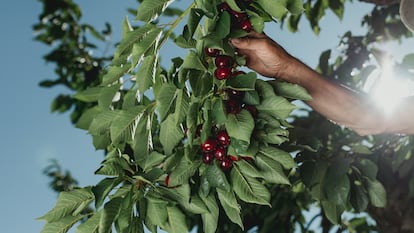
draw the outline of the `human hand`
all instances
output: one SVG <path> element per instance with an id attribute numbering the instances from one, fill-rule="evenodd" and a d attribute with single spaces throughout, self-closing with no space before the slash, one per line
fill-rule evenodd
<path id="1" fill-rule="evenodd" d="M 290 65 L 295 59 L 284 50 L 281 46 L 266 35 L 262 33 L 252 32 L 247 37 L 239 38 L 230 40 L 230 43 L 236 48 L 238 53 L 246 56 L 246 65 L 253 70 L 264 76 L 269 77 L 276 77 L 284 79 L 288 79 L 289 75 L 285 72 L 290 69 L 289 68 Z"/>

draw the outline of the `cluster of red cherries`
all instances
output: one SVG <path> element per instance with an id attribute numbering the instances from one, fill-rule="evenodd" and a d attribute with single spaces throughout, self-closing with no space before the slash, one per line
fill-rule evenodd
<path id="1" fill-rule="evenodd" d="M 230 144 L 231 140 L 226 130 L 225 129 L 219 130 L 213 125 L 212 132 L 213 135 L 201 144 L 201 149 L 203 153 L 202 155 L 202 159 L 205 164 L 211 164 L 215 160 L 219 161 L 220 168 L 224 171 L 228 171 L 232 166 L 233 161 L 237 161 L 239 159 L 232 155 L 228 155 L 227 149 Z M 201 125 L 196 129 L 199 133 L 201 130 Z"/>
<path id="2" fill-rule="evenodd" d="M 230 14 L 231 18 L 231 28 L 234 29 L 240 29 L 249 32 L 253 29 L 252 25 L 249 19 L 247 14 L 244 12 L 239 12 L 232 9 L 230 7 L 226 2 L 224 2 L 217 5 L 217 8 L 219 12 L 227 12 Z M 251 1 L 247 1 L 239 0 L 238 2 L 243 5 L 247 5 L 251 3 Z"/>

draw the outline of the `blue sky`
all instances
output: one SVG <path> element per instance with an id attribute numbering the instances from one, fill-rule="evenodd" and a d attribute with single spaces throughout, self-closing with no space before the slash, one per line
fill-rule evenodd
<path id="1" fill-rule="evenodd" d="M 50 114 L 50 102 L 57 94 L 68 91 L 60 88 L 47 89 L 38 87 L 39 81 L 46 79 L 54 79 L 53 66 L 45 64 L 41 57 L 50 50 L 47 47 L 33 40 L 32 25 L 37 22 L 37 17 L 41 10 L 41 4 L 35 0 L 22 2 L 18 1 L 1 1 L 0 6 L 1 11 L 0 18 L 1 30 L 0 43 L 2 55 L 0 59 L 1 78 L 2 88 L 0 94 L 3 103 L 0 118 L 0 145 L 2 150 L 0 160 L 1 209 L 0 214 L 2 225 L 2 232 L 18 233 L 23 232 L 40 232 L 44 223 L 34 219 L 49 211 L 55 204 L 56 196 L 48 187 L 48 179 L 42 174 L 42 170 L 51 158 L 57 159 L 64 168 L 70 170 L 79 181 L 81 186 L 95 184 L 102 178 L 93 174 L 102 159 L 102 153 L 94 150 L 91 139 L 84 131 L 74 128 L 71 124 L 67 114 Z M 352 29 L 360 30 L 360 16 L 368 11 L 373 6 L 368 4 L 362 4 L 357 1 L 354 5 L 348 4 L 343 23 L 330 13 L 321 23 L 323 30 L 318 38 L 311 32 L 307 23 L 303 22 L 300 26 L 300 32 L 293 34 L 281 31 L 277 25 L 267 27 L 268 34 L 277 40 L 291 53 L 303 60 L 312 67 L 316 66 L 320 52 L 326 49 L 336 47 L 340 36 L 346 31 Z M 113 27 L 113 42 L 118 41 L 120 37 L 120 25 L 125 16 L 127 7 L 135 7 L 136 1 L 99 0 L 101 1 L 83 0 L 81 6 L 83 13 L 83 22 L 88 22 L 99 29 L 104 29 L 104 22 L 110 22 Z M 171 50 L 167 49 L 166 54 L 171 54 Z M 175 4 L 182 4 L 182 1 Z"/>

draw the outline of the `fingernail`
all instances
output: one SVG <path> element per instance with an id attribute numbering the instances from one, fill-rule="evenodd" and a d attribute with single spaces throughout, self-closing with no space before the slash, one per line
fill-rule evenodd
<path id="1" fill-rule="evenodd" d="M 231 38 L 231 43 L 232 43 L 236 44 L 240 42 L 240 39 L 236 38 L 232 39 Z"/>

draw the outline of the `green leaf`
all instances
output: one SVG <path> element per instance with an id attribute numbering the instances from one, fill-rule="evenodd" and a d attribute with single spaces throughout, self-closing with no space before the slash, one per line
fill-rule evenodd
<path id="1" fill-rule="evenodd" d="M 219 208 L 217 204 L 216 199 L 213 195 L 210 195 L 206 197 L 201 196 L 202 199 L 209 211 L 205 213 L 201 214 L 203 225 L 203 232 L 206 233 L 215 233 L 217 228 L 219 215 Z"/>
<path id="2" fill-rule="evenodd" d="M 131 55 L 131 66 L 134 67 L 138 64 L 139 64 L 142 59 L 142 58 L 146 53 L 155 54 L 156 54 L 157 50 L 157 48 L 150 50 L 153 46 L 157 46 L 160 39 L 163 31 L 159 28 L 154 28 L 156 29 L 152 30 L 147 34 L 138 42 L 134 44 L 133 45 Z"/>
<path id="3" fill-rule="evenodd" d="M 127 111 L 120 110 L 112 122 L 110 126 L 110 132 L 112 143 L 116 145 L 117 144 L 127 142 L 131 142 L 134 138 L 136 129 L 139 122 L 144 113 L 145 107 L 143 106 L 137 106 L 135 109 Z"/>
<path id="4" fill-rule="evenodd" d="M 208 92 L 212 90 L 213 84 L 213 80 L 212 76 L 207 73 L 195 70 L 185 70 L 185 71 L 189 77 L 188 76 L 190 83 L 192 92 L 195 97 L 199 97 L 207 95 Z"/>
<path id="5" fill-rule="evenodd" d="M 151 87 L 155 81 L 155 77 L 158 75 L 159 71 L 159 65 L 158 56 L 156 55 L 150 55 L 146 57 L 145 57 L 139 69 L 135 75 L 138 85 L 138 90 L 142 93 L 143 93 Z"/>
<path id="6" fill-rule="evenodd" d="M 96 186 L 92 187 L 92 192 L 94 193 L 95 197 L 95 208 L 98 209 L 103 203 L 105 199 L 112 189 L 116 186 L 121 182 L 121 180 L 117 178 L 106 178 L 102 180 L 101 180 Z"/>
<path id="7" fill-rule="evenodd" d="M 381 208 L 386 206 L 387 202 L 386 191 L 382 184 L 377 180 L 366 179 L 365 181 L 366 181 L 367 186 L 366 186 L 368 193 L 370 201 L 373 206 Z"/>
<path id="8" fill-rule="evenodd" d="M 46 224 L 45 225 L 41 231 L 41 233 L 65 233 L 76 223 L 81 220 L 84 216 L 82 215 L 77 215 L 75 216 L 69 215 L 62 218 L 55 222 L 50 222 Z"/>
<path id="9" fill-rule="evenodd" d="M 109 129 L 110 125 L 117 114 L 117 111 L 114 111 L 108 110 L 106 111 L 105 111 L 96 116 L 92 121 L 89 127 L 88 132 L 92 135 L 102 135 L 106 133 L 109 133 Z"/>
<path id="10" fill-rule="evenodd" d="M 141 21 L 148 22 L 155 20 L 168 6 L 170 4 L 174 1 L 172 0 L 144 0 L 139 6 L 136 19 Z"/>
<path id="11" fill-rule="evenodd" d="M 81 116 L 77 122 L 76 123 L 76 127 L 80 129 L 87 130 L 88 130 L 93 120 L 98 114 L 102 112 L 102 111 L 98 106 L 94 106 L 96 107 L 89 108 L 83 112 Z"/>
<path id="12" fill-rule="evenodd" d="M 161 123 L 160 132 L 160 141 L 164 149 L 166 154 L 171 154 L 176 145 L 181 141 L 184 136 L 183 130 L 178 126 L 176 124 L 175 115 L 169 115 L 165 121 Z"/>
<path id="13" fill-rule="evenodd" d="M 211 111 L 212 121 L 214 121 L 216 125 L 217 124 L 223 124 L 226 122 L 227 118 L 226 111 L 225 113 L 225 108 L 223 102 L 221 98 L 213 98 L 212 103 L 213 106 Z"/>
<path id="14" fill-rule="evenodd" d="M 262 172 L 263 176 L 266 181 L 270 183 L 281 184 L 285 184 L 290 185 L 290 184 L 289 180 L 285 174 L 281 165 L 281 164 L 270 158 L 262 154 L 258 154 L 256 157 L 256 163 Z"/>
<path id="15" fill-rule="evenodd" d="M 257 77 L 256 73 L 254 72 L 250 72 L 246 74 L 242 74 L 235 77 L 232 77 L 226 80 L 226 84 L 228 88 L 234 89 L 236 90 L 245 91 L 254 90 Z"/>
<path id="16" fill-rule="evenodd" d="M 150 34 L 150 32 L 154 31 L 158 31 L 158 33 L 160 29 L 156 28 L 156 26 L 152 24 L 146 24 L 141 27 L 137 28 L 132 31 L 128 31 L 122 39 L 120 43 L 117 47 L 117 49 L 115 53 L 115 58 L 113 59 L 119 58 L 121 55 L 126 54 L 130 54 L 132 50 L 134 44 L 139 43 Z"/>
<path id="17" fill-rule="evenodd" d="M 243 174 L 237 166 L 234 166 L 231 171 L 230 175 L 231 179 L 231 183 L 234 191 L 240 199 L 244 201 L 249 203 L 253 203 L 263 205 L 270 205 L 269 200 L 270 202 L 270 194 L 266 187 L 260 182 L 256 179 L 248 176 L 243 175 Z"/>
<path id="18" fill-rule="evenodd" d="M 331 223 L 335 224 L 339 224 L 341 221 L 341 217 L 342 213 L 344 210 L 345 209 L 328 201 L 322 201 L 321 203 L 324 211 L 325 215 Z"/>
<path id="19" fill-rule="evenodd" d="M 196 52 L 192 50 L 190 50 L 190 51 L 185 58 L 183 63 L 182 65 L 182 69 L 192 69 L 196 70 L 205 71 L 207 70 L 203 63 L 200 59 Z"/>
<path id="20" fill-rule="evenodd" d="M 188 113 L 189 107 L 190 98 L 188 95 L 186 90 L 184 89 L 179 89 L 177 94 L 175 110 L 174 115 L 175 113 L 176 125 L 177 125 L 184 122 L 186 119 Z"/>
<path id="21" fill-rule="evenodd" d="M 223 13 L 219 15 L 219 18 L 216 24 L 216 27 L 213 33 L 215 38 L 220 39 L 224 39 L 228 34 L 229 36 L 231 25 L 231 21 L 230 14 L 227 12 L 223 12 Z"/>
<path id="22" fill-rule="evenodd" d="M 150 223 L 154 225 L 160 226 L 160 227 L 165 229 L 168 223 L 168 215 L 166 210 L 168 202 L 166 201 L 161 200 L 159 199 L 149 198 L 148 197 L 147 202 L 146 220 Z"/>
<path id="23" fill-rule="evenodd" d="M 353 165 L 365 176 L 372 180 L 375 180 L 378 172 L 378 168 L 376 164 L 370 160 L 368 159 L 360 159 Z"/>
<path id="24" fill-rule="evenodd" d="M 144 114 L 141 118 L 137 125 L 135 130 L 135 134 L 132 146 L 133 146 L 134 155 L 135 159 L 140 166 L 146 160 L 150 150 L 153 147 L 152 142 L 152 134 L 151 130 L 152 124 L 152 117 L 154 116 L 154 112 L 150 115 Z"/>
<path id="25" fill-rule="evenodd" d="M 230 137 L 239 140 L 249 143 L 250 143 L 251 134 L 252 134 L 255 124 L 254 125 L 254 120 L 252 116 L 248 111 L 243 109 L 242 111 L 235 115 L 236 114 L 228 114 L 227 116 L 227 120 L 225 123 L 226 129 Z"/>
<path id="26" fill-rule="evenodd" d="M 175 85 L 168 83 L 164 83 L 161 88 L 158 95 L 156 98 L 158 109 L 160 119 L 161 119 L 162 122 L 168 114 L 172 111 L 171 109 L 178 93 L 177 87 Z"/>
<path id="27" fill-rule="evenodd" d="M 80 226 L 76 229 L 76 233 L 98 233 L 99 223 L 101 217 L 102 211 L 100 211 L 95 213 L 83 223 L 79 225 Z"/>
<path id="28" fill-rule="evenodd" d="M 102 86 L 106 86 L 115 82 L 119 81 L 119 79 L 127 73 L 131 67 L 127 65 L 122 66 L 118 66 L 112 65 L 114 66 L 110 66 L 108 72 L 103 76 L 103 80 L 101 84 Z"/>
<path id="29" fill-rule="evenodd" d="M 199 9 L 192 8 L 190 11 L 188 18 L 187 24 L 189 33 L 189 37 L 192 37 L 194 34 L 196 30 L 199 25 L 201 19 L 203 15 L 203 12 Z"/>
<path id="30" fill-rule="evenodd" d="M 345 174 L 340 174 L 334 171 L 333 172 L 334 167 L 330 167 L 327 172 L 326 176 L 323 183 L 323 188 L 325 192 L 327 199 L 331 202 L 337 205 L 344 205 L 347 203 L 349 195 L 350 189 L 350 182 L 348 177 L 345 172 Z"/>
<path id="31" fill-rule="evenodd" d="M 268 146 L 262 146 L 259 148 L 259 152 L 264 155 L 278 162 L 286 169 L 290 169 L 296 167 L 296 164 L 291 154 L 287 152 L 277 148 Z"/>
<path id="32" fill-rule="evenodd" d="M 73 216 L 77 215 L 91 203 L 94 199 L 94 195 L 91 190 L 91 187 L 87 187 L 80 189 L 75 189 L 71 191 L 65 191 L 60 193 L 56 204 L 54 208 L 47 213 L 38 219 L 49 221 L 47 222 L 53 222 L 58 221 L 63 218 L 69 215 L 73 215 Z"/>
<path id="33" fill-rule="evenodd" d="M 253 165 L 242 159 L 234 163 L 235 165 L 235 166 L 239 167 L 240 171 L 246 176 L 248 176 L 256 178 L 264 178 L 263 174 L 254 167 Z"/>
<path id="34" fill-rule="evenodd" d="M 173 187 L 179 185 L 186 183 L 188 183 L 189 178 L 192 177 L 200 165 L 201 164 L 201 160 L 192 161 L 188 160 L 184 157 L 183 157 L 178 165 L 174 169 L 170 174 L 169 186 Z"/>
<path id="35" fill-rule="evenodd" d="M 274 80 L 276 81 L 269 81 L 269 82 L 273 87 L 278 94 L 279 95 L 284 97 L 293 99 L 298 100 L 310 101 L 312 98 L 308 93 L 305 88 L 302 87 L 296 84 L 289 83 L 287 82 L 278 81 Z"/>
<path id="36" fill-rule="evenodd" d="M 73 97 L 78 100 L 89 103 L 98 101 L 102 87 L 91 87 L 83 91 L 81 91 L 75 94 Z"/>
<path id="37" fill-rule="evenodd" d="M 102 215 L 100 219 L 98 231 L 101 233 L 110 233 L 112 228 L 112 225 L 118 216 L 121 210 L 121 205 L 123 198 L 119 197 L 112 199 L 105 204 L 103 210 Z"/>
<path id="38" fill-rule="evenodd" d="M 239 204 L 238 204 L 235 196 L 233 191 L 226 191 L 219 189 L 217 189 L 217 191 L 218 197 L 223 208 L 226 214 L 232 222 L 239 225 L 242 230 L 244 230 L 244 226 L 240 215 L 241 212 Z"/>
<path id="39" fill-rule="evenodd" d="M 351 193 L 350 202 L 355 210 L 355 211 L 360 212 L 366 210 L 367 207 L 369 202 L 368 194 L 364 186 L 360 185 L 354 185 L 356 184 L 352 185 Z"/>
<path id="40" fill-rule="evenodd" d="M 303 4 L 303 0 L 288 0 L 287 3 L 287 8 L 290 13 L 294 15 L 298 15 L 302 13 L 304 10 Z"/>
<path id="41" fill-rule="evenodd" d="M 257 0 L 257 2 L 263 9 L 264 10 L 273 17 L 277 19 L 281 19 L 285 14 L 287 11 L 287 0 L 271 0 L 273 1 L 265 0 Z"/>
<path id="42" fill-rule="evenodd" d="M 168 228 L 167 228 L 169 233 L 184 233 L 189 231 L 186 222 L 186 217 L 179 208 L 178 208 L 174 206 L 167 206 L 166 210 L 168 217 Z"/>
<path id="43" fill-rule="evenodd" d="M 147 156 L 146 155 L 146 159 L 142 166 L 144 172 L 148 172 L 150 170 L 155 166 L 159 165 L 165 158 L 166 156 L 158 152 L 154 151 Z"/>
<path id="44" fill-rule="evenodd" d="M 120 89 L 121 85 L 120 83 L 118 84 L 102 88 L 101 91 L 98 101 L 98 105 L 103 109 L 108 109 L 113 102 L 115 102 L 115 97 L 117 93 Z"/>
<path id="45" fill-rule="evenodd" d="M 261 104 L 256 106 L 257 110 L 260 112 L 266 113 L 278 119 L 286 119 L 295 108 L 296 110 L 296 106 L 292 104 L 284 98 L 279 96 L 274 96 L 270 98 L 266 98 L 260 103 Z"/>
<path id="46" fill-rule="evenodd" d="M 350 182 L 347 174 L 349 167 L 350 163 L 348 159 L 336 158 L 331 164 L 328 169 L 325 175 L 322 185 L 324 191 L 328 200 L 333 203 L 337 205 L 341 205 L 342 206 L 346 204 L 348 200 L 350 189 Z"/>
<path id="47" fill-rule="evenodd" d="M 211 187 L 216 187 L 220 189 L 224 190 L 227 192 L 231 190 L 230 184 L 228 182 L 226 176 L 222 170 L 214 163 L 215 164 L 209 165 L 208 165 L 205 171 L 205 176 Z"/>

